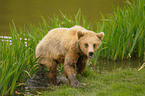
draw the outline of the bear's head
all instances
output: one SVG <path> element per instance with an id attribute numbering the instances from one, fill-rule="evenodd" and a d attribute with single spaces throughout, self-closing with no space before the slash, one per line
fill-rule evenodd
<path id="1" fill-rule="evenodd" d="M 99 33 L 96 33 L 92 31 L 87 31 L 89 30 L 85 31 L 78 31 L 77 33 L 79 46 L 81 51 L 83 52 L 83 55 L 84 53 L 87 57 L 92 58 L 94 53 L 95 53 L 101 44 L 101 40 L 103 39 L 104 35 L 104 33 L 103 32 Z"/>

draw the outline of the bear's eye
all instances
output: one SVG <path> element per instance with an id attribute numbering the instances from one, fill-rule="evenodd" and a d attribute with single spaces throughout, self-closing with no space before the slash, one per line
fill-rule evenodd
<path id="1" fill-rule="evenodd" d="M 86 49 L 88 46 L 88 44 L 86 42 L 85 45 Z"/>
<path id="2" fill-rule="evenodd" d="M 96 44 L 93 44 L 93 48 L 96 48 Z"/>

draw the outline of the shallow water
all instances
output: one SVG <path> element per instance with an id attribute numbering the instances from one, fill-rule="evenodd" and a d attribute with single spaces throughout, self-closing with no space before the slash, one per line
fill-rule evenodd
<path id="1" fill-rule="evenodd" d="M 94 23 L 94 21 L 98 21 L 101 17 L 101 13 L 105 14 L 109 13 L 113 11 L 113 6 L 122 5 L 126 0 L 87 0 L 1 0 L 0 3 L 0 35 L 6 35 L 10 34 L 9 25 L 9 23 L 13 20 L 18 28 L 21 26 L 21 28 L 23 28 L 25 23 L 27 25 L 28 23 L 32 24 L 36 24 L 36 25 L 40 22 L 42 22 L 42 20 L 41 16 L 48 17 L 46 16 L 53 17 L 54 14 L 59 15 L 60 15 L 59 9 L 60 10 L 64 13 L 64 14 L 74 16 L 74 13 L 75 15 L 80 8 L 82 12 L 85 16 L 87 16 L 87 21 Z"/>
<path id="2" fill-rule="evenodd" d="M 96 63 L 96 67 L 95 67 L 98 72 L 101 73 L 105 71 L 110 71 L 122 69 L 131 68 L 135 68 L 139 69 L 139 68 L 143 63 L 143 59 L 139 58 L 131 58 L 133 59 L 124 60 L 112 61 L 105 59 L 98 59 Z"/>

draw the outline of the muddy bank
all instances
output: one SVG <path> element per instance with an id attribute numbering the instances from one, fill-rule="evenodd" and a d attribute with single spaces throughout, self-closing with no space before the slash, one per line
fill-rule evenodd
<path id="1" fill-rule="evenodd" d="M 23 90 L 20 91 L 24 94 L 31 95 L 39 94 L 37 93 L 45 90 L 50 91 L 54 91 L 51 89 L 51 85 L 52 87 L 53 85 L 50 84 L 46 75 L 47 72 L 48 74 L 48 71 L 41 70 L 37 70 L 39 71 L 35 72 L 32 78 L 27 79 L 26 83 L 25 81 L 26 84 Z M 68 79 L 64 76 L 63 75 L 59 76 L 58 74 L 57 79 L 57 84 L 55 86 L 58 86 L 62 84 L 69 84 L 69 83 Z"/>
<path id="2" fill-rule="evenodd" d="M 32 78 L 28 79 L 27 79 L 26 83 L 27 87 L 32 88 L 39 88 L 50 87 L 51 85 L 49 82 L 47 77 L 46 74 L 50 72 L 46 71 L 38 70 L 33 76 Z M 57 84 L 56 85 L 64 84 L 68 84 L 69 83 L 67 78 L 64 76 L 57 76 Z"/>

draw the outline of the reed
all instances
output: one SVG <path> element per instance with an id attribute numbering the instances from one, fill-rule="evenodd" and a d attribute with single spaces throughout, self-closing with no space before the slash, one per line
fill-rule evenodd
<path id="1" fill-rule="evenodd" d="M 105 19 L 104 15 L 103 17 L 101 25 L 100 23 L 96 25 L 98 29 L 98 30 L 106 32 L 105 33 L 104 43 L 103 43 L 101 48 L 107 48 L 103 50 L 102 50 L 100 54 L 102 57 L 106 57 L 106 58 L 115 60 L 118 59 L 125 59 L 133 57 L 143 57 L 144 55 L 145 43 L 144 45 L 145 39 L 145 18 L 145 12 L 144 7 L 145 1 L 143 0 L 137 0 L 136 4 L 134 1 L 132 3 L 128 1 L 126 1 L 126 5 L 123 9 L 119 7 L 118 6 L 116 11 L 107 17 L 109 19 Z"/>
<path id="2" fill-rule="evenodd" d="M 34 65 L 36 61 L 36 59 L 34 57 L 35 53 L 33 48 L 32 50 L 33 44 L 30 40 L 32 38 L 26 39 L 27 36 L 23 35 L 21 29 L 19 34 L 18 34 L 14 24 L 13 23 L 13 27 L 10 28 L 11 32 L 11 34 L 10 41 L 8 37 L 7 40 L 7 42 L 3 41 L 6 40 L 6 37 L 4 37 L 0 38 L 0 72 L 0 95 L 13 94 L 17 84 L 20 83 L 25 82 L 29 75 L 27 74 L 31 74 L 34 73 L 36 69 Z M 27 40 L 27 45 L 26 43 Z"/>

